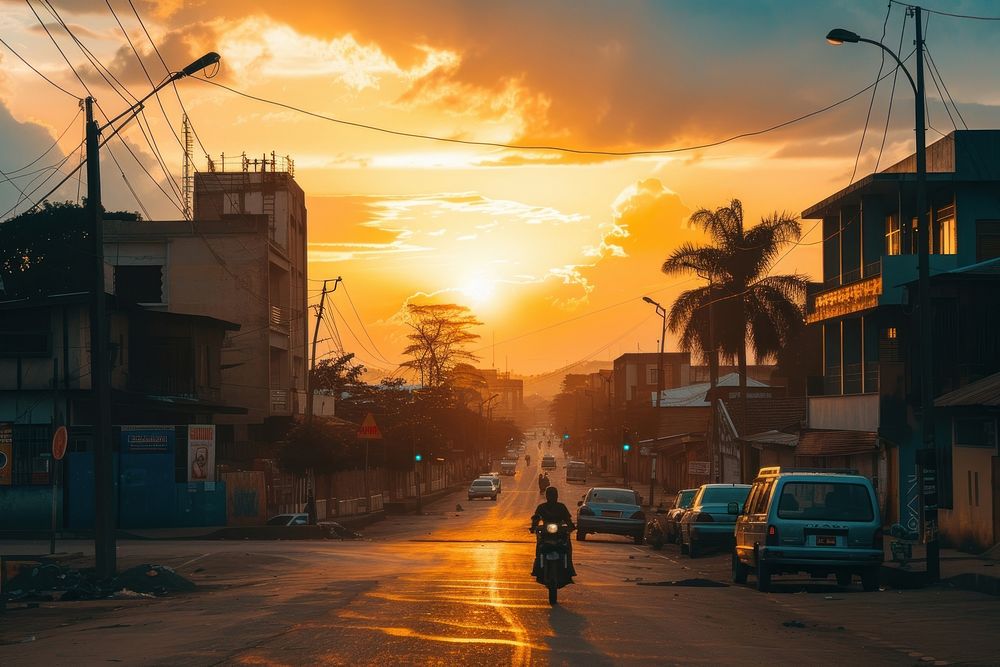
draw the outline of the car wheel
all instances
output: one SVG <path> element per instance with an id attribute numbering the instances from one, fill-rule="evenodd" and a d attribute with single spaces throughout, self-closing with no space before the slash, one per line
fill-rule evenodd
<path id="1" fill-rule="evenodd" d="M 586 533 L 581 530 L 577 530 L 576 535 L 577 542 L 578 541 L 585 541 L 586 537 Z"/>
<path id="2" fill-rule="evenodd" d="M 757 591 L 766 592 L 770 589 L 771 579 L 771 568 L 758 558 L 756 574 L 757 586 Z"/>
<path id="3" fill-rule="evenodd" d="M 747 566 L 740 561 L 734 550 L 732 557 L 732 579 L 735 584 L 745 584 L 747 581 L 749 570 Z"/>
<path id="4" fill-rule="evenodd" d="M 688 554 L 690 558 L 694 559 L 701 555 L 701 549 L 694 540 L 693 537 L 688 547 Z"/>
<path id="5" fill-rule="evenodd" d="M 633 536 L 634 542 L 637 545 L 642 545 L 644 542 L 644 535 L 640 534 Z"/>
<path id="6" fill-rule="evenodd" d="M 473 500 L 473 496 L 470 495 L 468 498 L 469 501 L 472 501 Z"/>
<path id="7" fill-rule="evenodd" d="M 862 585 L 864 592 L 872 592 L 878 590 L 879 585 L 880 570 L 876 566 L 875 568 L 870 568 L 864 571 L 861 576 Z"/>
<path id="8" fill-rule="evenodd" d="M 850 586 L 852 581 L 852 576 L 850 572 L 837 572 L 836 577 L 837 585 L 841 587 L 845 588 Z"/>

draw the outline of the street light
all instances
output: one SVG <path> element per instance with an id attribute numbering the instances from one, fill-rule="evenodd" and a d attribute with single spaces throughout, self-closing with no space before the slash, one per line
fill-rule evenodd
<path id="1" fill-rule="evenodd" d="M 915 30 L 916 80 L 893 51 L 880 42 L 864 38 L 853 32 L 842 28 L 831 30 L 825 38 L 832 45 L 863 42 L 879 47 L 892 58 L 906 75 L 915 96 L 916 211 L 918 222 L 918 308 L 915 314 L 919 329 L 921 375 L 920 390 L 922 450 L 926 458 L 923 463 L 935 470 L 934 482 L 929 492 L 924 492 L 924 516 L 927 551 L 927 576 L 932 582 L 940 578 L 939 547 L 937 536 L 937 490 L 935 448 L 933 418 L 932 324 L 930 311 L 929 252 L 929 223 L 926 200 L 925 98 L 923 71 L 923 55 L 924 43 L 922 31 L 921 7 L 909 6 L 906 10 L 914 16 Z"/>
<path id="2" fill-rule="evenodd" d="M 657 391 L 656 398 L 656 407 L 660 407 L 662 400 L 662 392 L 664 388 L 664 362 L 663 358 L 666 327 L 666 310 L 657 302 L 648 296 L 644 296 L 643 301 L 655 306 L 656 313 L 661 316 L 662 324 L 658 362 Z"/>
<path id="3" fill-rule="evenodd" d="M 90 312 L 91 370 L 94 405 L 95 563 L 98 575 L 104 579 L 116 575 L 116 495 L 114 491 L 113 452 L 111 433 L 111 389 L 107 310 L 105 297 L 103 224 L 99 150 L 101 132 L 112 129 L 105 141 L 118 132 L 144 107 L 143 103 L 168 84 L 218 62 L 220 55 L 211 51 L 179 71 L 172 73 L 144 97 L 102 126 L 95 121 L 93 111 L 94 97 L 85 98 L 86 126 L 86 159 L 88 184 L 87 201 L 87 214 L 92 226 L 93 245 L 93 287 Z M 117 127 L 113 127 L 114 123 L 131 113 L 131 117 Z"/>

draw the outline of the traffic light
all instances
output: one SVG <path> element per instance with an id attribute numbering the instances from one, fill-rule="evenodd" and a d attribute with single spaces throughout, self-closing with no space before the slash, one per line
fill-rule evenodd
<path id="1" fill-rule="evenodd" d="M 421 462 L 422 460 L 422 455 L 420 454 L 415 454 L 414 459 L 417 462 Z"/>
<path id="2" fill-rule="evenodd" d="M 569 433 L 564 433 L 563 436 L 563 440 L 569 440 L 570 438 L 570 437 Z"/>
<path id="3" fill-rule="evenodd" d="M 630 451 L 631 445 L 628 443 L 624 443 L 622 447 L 624 452 L 626 452 L 626 453 Z"/>

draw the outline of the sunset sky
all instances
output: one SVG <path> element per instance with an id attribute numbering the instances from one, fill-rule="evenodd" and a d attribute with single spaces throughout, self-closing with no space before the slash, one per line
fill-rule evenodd
<path id="1" fill-rule="evenodd" d="M 482 321 L 481 365 L 522 374 L 544 373 L 581 360 L 609 360 L 625 352 L 655 350 L 661 321 L 641 297 L 648 295 L 666 305 L 697 280 L 664 276 L 658 266 L 678 243 L 703 239 L 685 224 L 692 210 L 743 200 L 749 225 L 776 210 L 797 213 L 850 183 L 872 97 L 871 91 L 799 123 L 709 148 L 627 158 L 465 145 L 401 136 L 329 121 L 242 97 L 202 81 L 181 81 L 177 87 L 205 149 L 214 156 L 277 152 L 295 159 L 297 180 L 308 194 L 310 279 L 342 277 L 344 287 L 331 298 L 345 347 L 371 368 L 393 370 L 405 343 L 399 317 L 408 302 L 441 301 L 468 305 Z M 878 49 L 867 45 L 829 46 L 823 38 L 832 27 L 844 27 L 910 54 L 914 27 L 901 6 L 876 2 L 585 2 L 359 1 L 131 0 L 172 71 L 210 50 L 223 56 L 215 82 L 316 114 L 400 132 L 481 142 L 611 151 L 657 151 L 695 146 L 778 125 L 858 93 L 876 79 L 883 61 Z M 52 86 L 0 45 L 0 169 L 7 173 L 36 159 L 68 128 L 55 148 L 31 169 L 57 163 L 81 142 L 83 127 L 76 100 Z M 1000 128 L 1000 23 L 929 14 L 926 37 L 929 52 L 969 128 Z M 129 105 L 107 86 L 42 1 L 0 0 L 0 36 L 26 60 L 73 96 L 87 95 L 33 13 L 33 7 L 106 112 L 114 116 Z M 152 178 L 137 165 L 117 138 L 102 153 L 105 204 L 110 208 L 146 209 L 154 219 L 178 219 L 178 203 L 143 134 L 135 122 L 124 137 Z M 52 0 L 51 4 L 81 42 L 137 96 L 151 88 L 110 8 L 103 0 Z M 892 75 L 879 84 L 855 179 L 913 151 L 913 95 L 900 74 L 883 147 Z M 177 99 L 168 87 L 160 96 L 166 116 L 151 100 L 144 115 L 172 179 L 181 180 L 181 116 Z M 110 3 L 155 82 L 166 73 L 128 0 Z M 776 272 L 819 275 L 819 228 L 804 220 L 805 241 L 777 263 Z M 928 74 L 929 142 L 954 129 Z M 997 3 L 935 1 L 929 8 L 960 14 L 1000 16 Z M 16 205 L 18 190 L 0 181 L 0 213 Z M 60 199 L 77 199 L 75 179 L 60 191 Z M 197 167 L 205 169 L 204 153 L 196 143 Z M 136 197 L 122 179 L 115 155 Z"/>

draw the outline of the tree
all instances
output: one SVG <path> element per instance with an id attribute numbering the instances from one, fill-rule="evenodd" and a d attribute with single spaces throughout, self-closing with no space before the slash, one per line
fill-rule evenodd
<path id="1" fill-rule="evenodd" d="M 692 214 L 689 222 L 709 233 L 712 243 L 703 247 L 687 243 L 676 249 L 662 265 L 663 272 L 669 275 L 693 272 L 709 284 L 682 293 L 669 309 L 668 326 L 671 332 L 680 334 L 681 349 L 695 351 L 713 366 L 717 361 L 716 349 L 727 361 L 738 360 L 741 396 L 746 397 L 746 363 L 748 342 L 758 362 L 775 358 L 804 325 L 803 311 L 807 280 L 803 275 L 768 275 L 783 246 L 801 238 L 801 229 L 797 218 L 787 213 L 774 213 L 750 229 L 744 229 L 742 203 L 734 198 L 729 205 L 715 210 L 701 209 Z M 709 344 L 710 315 L 714 323 L 714 342 Z"/>
<path id="2" fill-rule="evenodd" d="M 422 384 L 428 387 L 438 387 L 446 382 L 452 369 L 459 363 L 477 361 L 479 357 L 464 349 L 465 346 L 479 339 L 479 335 L 468 331 L 471 327 L 483 324 L 465 307 L 453 304 L 437 304 L 421 305 L 409 304 L 407 310 L 407 325 L 413 330 L 407 337 L 411 342 L 403 351 L 404 355 L 414 357 L 401 365 L 419 373 Z"/>
<path id="3" fill-rule="evenodd" d="M 363 384 L 361 379 L 366 370 L 365 365 L 353 365 L 354 353 L 347 353 L 331 359 L 324 359 L 318 362 L 310 375 L 311 385 L 314 389 L 330 391 L 339 395 L 340 393 Z"/>
<path id="4" fill-rule="evenodd" d="M 46 201 L 39 208 L 23 213 L 0 224 L 0 298 L 9 299 L 38 297 L 90 288 L 91 279 L 92 239 L 90 226 L 85 207 L 71 202 L 50 203 Z M 105 219 L 138 220 L 139 214 L 124 212 L 105 213 Z"/>

